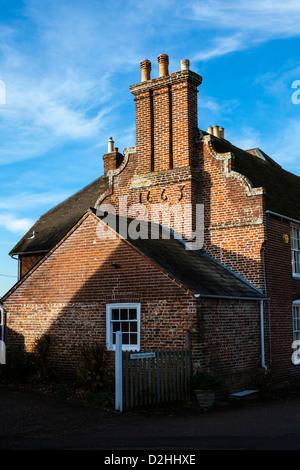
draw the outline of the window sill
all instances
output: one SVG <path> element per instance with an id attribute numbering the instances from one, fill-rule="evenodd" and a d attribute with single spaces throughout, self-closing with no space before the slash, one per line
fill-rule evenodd
<path id="1" fill-rule="evenodd" d="M 136 352 L 140 351 L 140 348 L 138 346 L 134 347 L 130 347 L 123 345 L 122 346 L 122 351 L 127 351 Z M 110 351 L 115 351 L 115 346 L 107 346 L 107 350 Z"/>

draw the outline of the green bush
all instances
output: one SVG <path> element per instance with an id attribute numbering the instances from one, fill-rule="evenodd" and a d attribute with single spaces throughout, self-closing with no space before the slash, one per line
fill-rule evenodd
<path id="1" fill-rule="evenodd" d="M 35 381 L 46 380 L 53 376 L 51 374 L 51 369 L 49 361 L 50 349 L 50 335 L 45 335 L 35 342 L 35 346 L 32 352 L 25 351 L 22 347 L 16 348 L 8 348 L 6 351 L 6 364 L 0 365 L 0 380 L 7 383 L 16 384 L 24 384 Z"/>
<path id="2" fill-rule="evenodd" d="M 256 373 L 255 379 L 255 383 L 257 387 L 261 392 L 265 392 L 266 393 L 272 390 L 274 383 L 274 373 L 273 368 L 269 367 L 265 368 L 259 368 Z"/>
<path id="3" fill-rule="evenodd" d="M 50 346 L 52 342 L 51 336 L 46 334 L 39 338 L 35 342 L 34 352 L 36 356 L 36 369 L 37 377 L 42 380 L 47 380 L 53 377 L 53 372 L 52 368 L 50 364 Z"/>
<path id="4" fill-rule="evenodd" d="M 36 370 L 36 356 L 32 353 L 26 352 L 21 348 L 14 348 L 6 350 L 6 364 L 0 365 L 0 379 L 7 383 L 15 384 L 19 384 L 28 383 L 34 377 Z"/>
<path id="5" fill-rule="evenodd" d="M 189 382 L 190 386 L 193 391 L 198 389 L 205 390 L 219 390 L 222 386 L 224 382 L 224 380 L 216 375 L 207 370 L 199 370 L 191 376 Z"/>
<path id="6" fill-rule="evenodd" d="M 79 384 L 86 390 L 92 392 L 98 392 L 108 390 L 110 390 L 113 382 L 113 374 L 110 368 L 108 352 L 102 344 L 96 343 L 92 345 L 82 345 L 80 348 L 80 355 L 77 368 L 77 376 Z"/>
<path id="7" fill-rule="evenodd" d="M 104 391 L 100 392 L 89 392 L 87 396 L 87 399 L 93 403 L 99 406 L 107 408 L 113 408 L 115 404 L 115 396 L 113 392 L 109 391 Z"/>

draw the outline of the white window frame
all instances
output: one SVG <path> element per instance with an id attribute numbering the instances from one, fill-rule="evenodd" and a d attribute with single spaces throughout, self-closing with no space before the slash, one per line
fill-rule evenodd
<path id="1" fill-rule="evenodd" d="M 108 350 L 115 350 L 115 344 L 113 344 L 113 330 L 112 326 L 114 322 L 112 318 L 112 309 L 136 309 L 137 315 L 137 319 L 132 321 L 136 321 L 137 325 L 137 344 L 132 345 L 124 344 L 122 343 L 122 351 L 140 351 L 140 317 L 141 307 L 140 303 L 113 303 L 106 305 L 106 342 Z M 124 320 L 124 322 L 130 322 L 130 320 Z M 122 319 L 120 322 L 122 323 Z"/>
<path id="2" fill-rule="evenodd" d="M 296 300 L 294 301 L 293 302 L 293 340 L 300 340 L 300 300 Z"/>
<path id="3" fill-rule="evenodd" d="M 296 277 L 300 277 L 300 226 L 291 225 L 291 250 L 292 264 L 292 268 L 293 276 Z M 298 273 L 296 270 L 296 264 L 295 262 L 296 258 L 299 258 L 298 267 Z"/>

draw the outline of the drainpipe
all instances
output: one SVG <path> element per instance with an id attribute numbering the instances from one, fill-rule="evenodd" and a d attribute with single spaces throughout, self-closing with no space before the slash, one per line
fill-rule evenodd
<path id="1" fill-rule="evenodd" d="M 261 364 L 264 369 L 266 369 L 267 368 L 265 362 L 264 340 L 264 311 L 263 300 L 261 300 L 260 303 L 260 317 L 261 335 Z"/>
<path id="2" fill-rule="evenodd" d="M 5 336 L 5 332 L 6 316 L 6 312 L 4 308 L 0 305 L 0 329 L 1 327 L 0 336 L 0 364 L 6 364 L 6 355 Z"/>

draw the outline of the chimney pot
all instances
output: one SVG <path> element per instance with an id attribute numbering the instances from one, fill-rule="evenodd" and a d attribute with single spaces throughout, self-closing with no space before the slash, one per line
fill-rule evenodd
<path id="1" fill-rule="evenodd" d="M 213 129 L 210 125 L 210 127 L 208 127 L 207 131 L 209 134 L 213 134 Z"/>
<path id="2" fill-rule="evenodd" d="M 159 72 L 159 76 L 169 75 L 167 74 L 169 73 L 168 70 L 169 58 L 167 54 L 160 54 L 158 57 Z"/>
<path id="3" fill-rule="evenodd" d="M 114 142 L 111 136 L 108 141 L 108 153 L 113 152 L 114 144 Z"/>
<path id="4" fill-rule="evenodd" d="M 188 59 L 184 59 L 182 60 L 181 61 L 181 68 L 182 72 L 184 70 L 189 70 L 190 65 L 190 61 Z"/>
<path id="5" fill-rule="evenodd" d="M 221 127 L 219 129 L 219 137 L 224 139 L 224 129 L 225 128 Z"/>
<path id="6" fill-rule="evenodd" d="M 118 152 L 118 148 L 116 146 L 114 149 L 114 152 Z"/>
<path id="7" fill-rule="evenodd" d="M 147 58 L 140 63 L 141 75 L 141 81 L 145 81 L 150 80 L 151 63 Z"/>
<path id="8" fill-rule="evenodd" d="M 217 137 L 219 137 L 219 126 L 215 125 L 213 128 L 213 135 Z"/>

